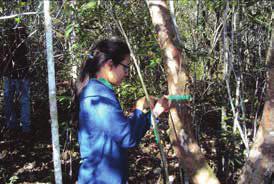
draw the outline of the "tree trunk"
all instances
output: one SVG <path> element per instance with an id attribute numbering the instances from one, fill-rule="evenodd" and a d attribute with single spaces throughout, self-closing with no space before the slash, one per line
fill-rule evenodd
<path id="1" fill-rule="evenodd" d="M 51 124 L 52 143 L 53 151 L 53 160 L 54 164 L 55 182 L 57 184 L 62 184 L 62 174 L 61 170 L 60 153 L 59 137 L 58 128 L 57 106 L 56 101 L 56 91 L 55 76 L 55 72 L 53 54 L 52 33 L 52 27 L 50 13 L 50 1 L 48 0 L 44 0 L 44 8 L 45 26 L 46 36 L 47 58 L 48 75 L 49 97 L 50 110 Z"/>
<path id="2" fill-rule="evenodd" d="M 70 72 L 71 82 L 71 88 L 74 90 L 77 77 L 78 65 L 76 56 L 74 52 L 73 47 L 76 42 L 76 34 L 74 25 L 76 25 L 76 21 L 75 12 L 72 11 L 70 15 L 70 19 L 69 23 L 73 24 L 73 26 L 68 42 L 68 49 L 70 57 L 70 63 L 72 66 Z M 76 2 L 75 0 L 71 0 L 69 3 L 71 7 L 75 7 L 76 6 Z"/>
<path id="3" fill-rule="evenodd" d="M 187 103 L 175 103 L 170 110 L 169 126 L 174 128 L 170 136 L 170 137 L 177 156 L 182 163 L 185 170 L 194 184 L 208 183 L 213 184 L 219 183 L 211 168 L 208 165 L 193 135 L 191 124 L 191 117 L 190 110 Z M 147 0 L 148 7 L 151 15 L 152 21 L 157 31 L 159 45 L 163 52 L 165 65 L 168 76 L 168 83 L 169 95 L 189 95 L 189 91 L 188 87 L 189 77 L 185 66 L 184 65 L 181 51 L 176 47 L 173 41 L 176 37 L 174 27 L 172 24 L 172 20 L 165 1 L 163 0 Z"/>
<path id="4" fill-rule="evenodd" d="M 266 101 L 265 103 L 262 117 L 257 134 L 248 158 L 243 168 L 242 173 L 239 179 L 238 184 L 242 184 L 249 183 L 247 184 L 270 183 L 271 175 L 274 171 L 274 110 L 274 81 L 273 83 L 274 75 L 274 24 L 273 20 L 274 16 L 273 7 L 272 8 L 272 33 L 270 45 L 267 56 L 267 67 L 268 65 L 267 78 Z"/>

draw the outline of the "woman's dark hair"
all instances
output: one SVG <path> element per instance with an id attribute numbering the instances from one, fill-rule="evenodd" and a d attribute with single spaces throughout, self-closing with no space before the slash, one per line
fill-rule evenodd
<path id="1" fill-rule="evenodd" d="M 120 40 L 116 39 L 106 39 L 98 42 L 91 50 L 91 52 L 88 58 L 85 62 L 83 62 L 81 67 L 80 72 L 79 82 L 77 86 L 77 95 L 79 95 L 89 80 L 91 78 L 97 77 L 96 76 L 96 74 L 100 69 L 107 61 L 107 60 L 111 59 L 115 67 L 125 59 L 126 56 L 130 54 L 130 51 L 127 45 L 127 44 Z"/>
<path id="2" fill-rule="evenodd" d="M 87 60 L 83 62 L 81 67 L 80 69 L 80 73 L 79 80 L 74 91 L 73 97 L 72 112 L 72 119 L 73 125 L 77 125 L 78 120 L 79 106 L 79 96 L 84 87 L 86 86 L 90 78 L 95 78 L 97 73 L 106 62 L 110 59 L 112 60 L 114 66 L 116 66 L 124 60 L 126 56 L 130 54 L 130 51 L 127 45 L 127 44 L 120 40 L 116 39 L 107 39 L 97 42 L 97 43 L 91 50 L 90 54 L 87 59 Z"/>

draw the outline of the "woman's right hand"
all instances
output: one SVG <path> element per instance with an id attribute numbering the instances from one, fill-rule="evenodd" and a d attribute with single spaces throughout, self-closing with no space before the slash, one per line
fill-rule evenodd
<path id="1" fill-rule="evenodd" d="M 150 96 L 150 103 L 151 107 L 149 107 L 149 104 L 145 96 L 137 100 L 136 105 L 136 109 L 138 109 L 142 111 L 143 111 L 150 108 L 153 109 L 154 107 L 154 105 L 158 99 L 156 97 L 152 96 Z"/>
<path id="2" fill-rule="evenodd" d="M 170 108 L 170 106 L 171 104 L 166 95 L 165 95 L 161 97 L 157 102 L 154 108 L 153 109 L 153 113 L 156 117 L 160 116 L 163 112 L 167 112 Z"/>

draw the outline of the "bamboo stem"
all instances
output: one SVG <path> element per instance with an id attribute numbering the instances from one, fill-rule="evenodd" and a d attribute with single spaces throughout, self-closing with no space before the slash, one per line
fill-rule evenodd
<path id="1" fill-rule="evenodd" d="M 168 165 L 165 153 L 163 147 L 163 146 L 161 143 L 161 141 L 158 129 L 158 125 L 157 125 L 155 120 L 156 118 L 152 110 L 154 109 L 151 109 L 151 122 L 153 126 L 156 142 L 159 148 L 161 157 L 162 165 L 164 169 L 165 175 L 165 183 L 169 183 L 169 178 Z M 144 82 L 143 79 L 137 60 L 130 44 L 127 36 L 124 30 L 120 21 L 118 21 L 118 24 L 123 35 L 125 39 L 130 50 L 131 56 L 134 62 L 135 67 L 136 69 L 144 91 L 146 99 L 147 100 L 150 107 L 151 107 L 150 103 L 151 104 L 148 92 Z"/>

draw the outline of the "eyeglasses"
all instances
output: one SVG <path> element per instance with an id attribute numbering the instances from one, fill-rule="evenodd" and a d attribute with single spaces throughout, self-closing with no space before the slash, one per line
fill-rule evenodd
<path id="1" fill-rule="evenodd" d="M 128 73 L 129 71 L 130 66 L 129 68 L 129 66 L 122 63 L 118 63 L 123 66 L 124 72 Z"/>

